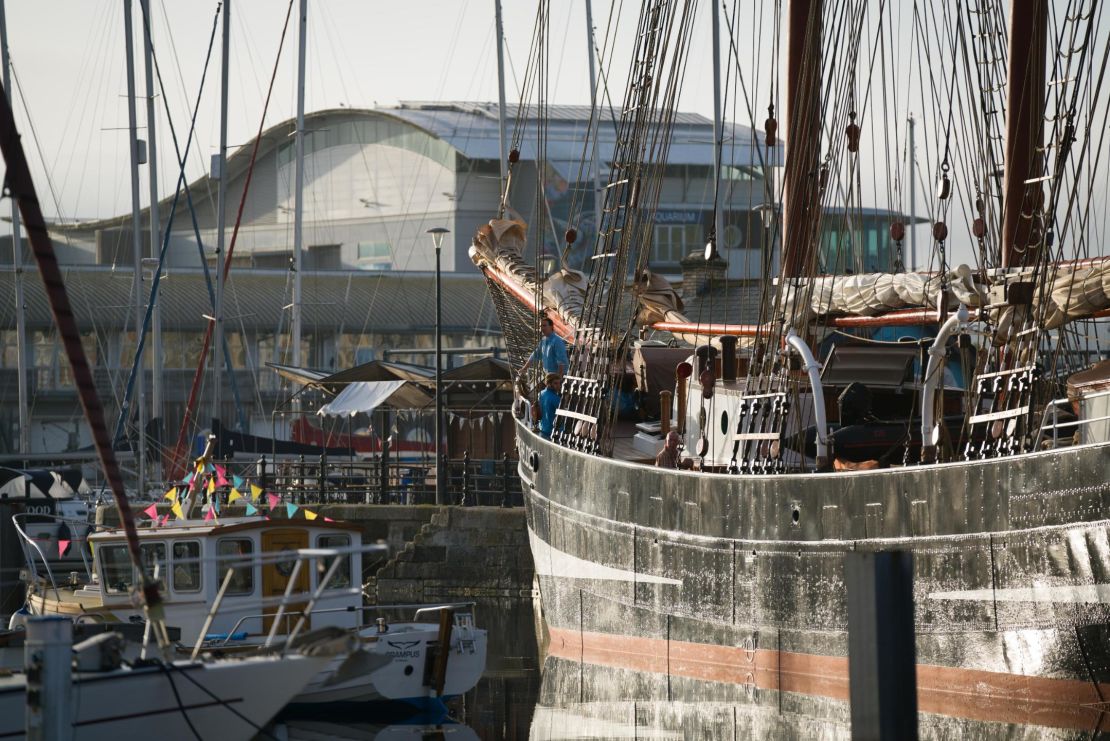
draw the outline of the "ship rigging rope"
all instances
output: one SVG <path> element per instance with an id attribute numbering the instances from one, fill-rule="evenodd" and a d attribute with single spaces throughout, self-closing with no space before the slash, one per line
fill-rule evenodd
<path id="1" fill-rule="evenodd" d="M 156 71 L 169 126 L 179 164 L 178 182 L 167 222 L 162 232 L 158 266 L 153 279 L 142 327 L 135 328 L 137 343 L 131 368 L 126 384 L 113 437 L 113 444 L 118 445 L 131 415 L 130 403 L 136 378 L 143 370 L 143 360 L 146 336 L 157 301 L 164 261 L 168 250 L 174 218 L 183 186 L 186 182 L 185 166 L 194 137 L 197 117 L 211 59 L 222 5 L 218 3 L 213 17 L 211 34 L 200 81 L 196 103 L 192 113 L 189 130 L 184 152 L 180 151 L 176 132 L 168 106 L 168 99 L 162 80 L 155 47 L 151 42 L 151 57 Z M 146 37 L 151 37 L 149 19 L 144 11 L 143 20 Z M 146 435 L 146 430 L 138 430 L 138 435 Z M 158 204 L 151 204 L 150 209 L 158 209 Z M 133 296 L 131 301 L 139 301 L 140 297 Z"/>
<path id="2" fill-rule="evenodd" d="M 225 281 L 230 271 L 234 249 L 241 223 L 244 210 L 265 125 L 265 121 L 277 76 L 281 57 L 292 13 L 294 0 L 290 0 L 281 34 L 268 89 L 259 123 L 258 131 L 254 140 L 233 230 L 227 253 L 222 265 L 217 265 L 216 270 L 222 270 Z M 176 480 L 181 476 L 188 451 L 187 438 L 190 419 L 204 373 L 214 322 L 208 322 L 204 336 L 193 381 L 169 467 L 169 479 Z"/>

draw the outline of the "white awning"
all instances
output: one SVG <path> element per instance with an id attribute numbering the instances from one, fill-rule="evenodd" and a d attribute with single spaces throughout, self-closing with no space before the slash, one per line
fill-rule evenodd
<path id="1" fill-rule="evenodd" d="M 348 417 L 360 413 L 367 413 L 371 412 L 384 403 L 400 388 L 407 382 L 403 380 L 389 380 L 387 381 L 367 381 L 350 383 L 329 403 L 322 406 L 317 413 L 323 416 Z"/>

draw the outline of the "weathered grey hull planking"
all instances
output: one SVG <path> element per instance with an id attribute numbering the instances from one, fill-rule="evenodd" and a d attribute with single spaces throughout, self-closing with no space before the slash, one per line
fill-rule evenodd
<path id="1" fill-rule="evenodd" d="M 816 709 L 844 703 L 847 697 L 846 612 L 841 557 L 846 550 L 905 548 L 914 553 L 919 705 L 922 711 L 995 723 L 1025 723 L 1073 729 L 1098 727 L 1100 703 L 1110 690 L 1110 445 L 1092 445 L 987 461 L 844 474 L 735 476 L 668 471 L 581 454 L 547 443 L 522 426 L 518 432 L 533 554 L 554 657 L 665 679 L 674 700 L 735 699 L 736 687 L 803 698 Z"/>

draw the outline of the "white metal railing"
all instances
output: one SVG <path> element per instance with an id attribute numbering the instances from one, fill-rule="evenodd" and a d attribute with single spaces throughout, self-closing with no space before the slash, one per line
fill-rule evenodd
<path id="1" fill-rule="evenodd" d="M 1075 420 L 1059 422 L 1059 410 L 1062 405 L 1070 405 L 1073 401 L 1066 396 L 1047 403 L 1042 416 L 1041 425 L 1038 430 L 1038 434 L 1033 448 L 1038 449 L 1045 438 L 1045 433 L 1051 429 L 1053 448 L 1057 447 L 1059 439 L 1058 432 L 1061 428 L 1078 427 L 1094 423 L 1110 421 L 1110 414 L 1092 418 L 1080 418 Z M 1101 392 L 1083 395 L 1083 399 L 1088 400 L 1102 397 L 1110 396 L 1110 390 Z M 1051 423 L 1047 420 L 1051 414 Z"/>

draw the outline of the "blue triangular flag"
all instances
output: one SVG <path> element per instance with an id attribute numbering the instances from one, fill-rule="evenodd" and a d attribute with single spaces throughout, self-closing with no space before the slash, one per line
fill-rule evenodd
<path id="1" fill-rule="evenodd" d="M 298 506 L 292 503 L 286 503 L 287 517 L 292 518 L 299 508 Z"/>
<path id="2" fill-rule="evenodd" d="M 184 485 L 185 484 L 189 484 L 193 480 L 195 473 L 196 472 L 191 471 L 183 480 Z"/>
<path id="3" fill-rule="evenodd" d="M 258 509 L 250 504 L 248 502 L 245 506 L 245 514 L 249 516 L 250 515 L 254 515 L 258 513 Z"/>
<path id="4" fill-rule="evenodd" d="M 232 475 L 232 481 L 234 488 L 239 489 L 243 489 L 244 479 L 237 475 Z"/>

